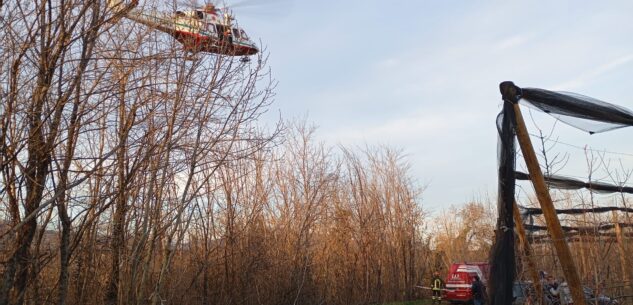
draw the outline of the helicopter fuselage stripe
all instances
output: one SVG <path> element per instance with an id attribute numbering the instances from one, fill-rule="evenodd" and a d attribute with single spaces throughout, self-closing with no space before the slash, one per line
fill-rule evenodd
<path id="1" fill-rule="evenodd" d="M 193 37 L 197 39 L 204 40 L 216 40 L 215 37 L 211 37 L 202 35 L 197 33 L 189 32 L 180 30 L 176 30 L 174 31 L 176 35 Z M 242 43 L 240 42 L 233 42 L 234 46 L 238 48 L 257 49 L 253 44 Z"/>
<path id="2" fill-rule="evenodd" d="M 207 39 L 212 38 L 216 38 L 218 37 L 214 35 L 210 35 L 212 34 L 208 32 L 198 32 L 198 33 L 179 30 L 173 30 L 176 32 L 181 35 L 187 35 L 196 36 L 200 38 Z M 238 41 L 233 41 L 233 45 L 234 44 L 246 47 L 252 48 L 256 47 L 252 44 Z M 193 28 L 189 26 L 185 25 L 182 26 L 194 29 Z M 182 24 L 178 24 L 176 25 L 180 25 Z"/>

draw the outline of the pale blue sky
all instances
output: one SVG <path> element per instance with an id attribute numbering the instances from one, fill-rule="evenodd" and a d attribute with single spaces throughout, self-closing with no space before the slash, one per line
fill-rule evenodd
<path id="1" fill-rule="evenodd" d="M 269 62 L 274 76 L 279 82 L 276 101 L 271 110 L 273 114 L 281 113 L 284 118 L 305 117 L 319 126 L 318 138 L 331 144 L 358 145 L 384 144 L 403 149 L 412 165 L 412 172 L 419 183 L 428 185 L 422 201 L 426 209 L 433 212 L 453 204 L 461 204 L 486 192 L 496 197 L 496 131 L 494 123 L 501 104 L 498 85 L 501 81 L 512 80 L 519 86 L 572 91 L 633 108 L 631 84 L 633 75 L 633 1 L 308 1 L 274 0 L 274 5 L 259 17 L 256 9 L 236 11 L 238 20 L 253 39 L 261 39 L 270 54 Z M 589 144 L 598 149 L 633 153 L 633 141 L 615 137 L 633 138 L 633 129 L 624 129 L 610 134 L 593 136 L 559 125 L 557 135 L 560 140 L 582 146 Z M 585 175 L 581 160 L 571 164 L 564 172 Z M 551 124 L 549 117 L 538 124 Z"/>

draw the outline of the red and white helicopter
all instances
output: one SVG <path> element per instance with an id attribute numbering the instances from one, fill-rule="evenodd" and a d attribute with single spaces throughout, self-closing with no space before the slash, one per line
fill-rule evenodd
<path id="1" fill-rule="evenodd" d="M 131 4 L 127 5 L 120 0 L 109 0 L 108 4 L 111 9 L 129 19 L 152 28 L 169 34 L 182 44 L 185 50 L 192 53 L 204 52 L 234 56 L 247 56 L 256 54 L 259 50 L 255 44 L 251 41 L 244 30 L 236 25 L 230 11 L 226 8 L 219 9 L 215 4 L 207 4 L 200 8 L 186 11 L 176 11 L 175 13 L 145 12 L 136 9 L 139 0 L 133 0 Z"/>

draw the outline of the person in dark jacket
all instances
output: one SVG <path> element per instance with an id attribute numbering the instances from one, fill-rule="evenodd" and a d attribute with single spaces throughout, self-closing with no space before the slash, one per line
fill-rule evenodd
<path id="1" fill-rule="evenodd" d="M 434 274 L 431 284 L 432 296 L 433 304 L 440 304 L 442 299 L 441 295 L 441 291 L 444 287 L 444 281 L 440 278 L 439 274 L 440 273 L 436 271 Z"/>
<path id="2" fill-rule="evenodd" d="M 560 296 L 559 285 L 555 278 L 552 276 L 548 276 L 547 281 L 547 283 L 544 288 L 546 289 L 547 295 L 546 295 L 550 300 L 551 304 L 556 305 L 557 305 L 561 304 L 560 300 Z"/>
<path id="3" fill-rule="evenodd" d="M 473 281 L 471 286 L 471 290 L 473 298 L 473 304 L 476 305 L 484 305 L 485 289 L 483 285 L 478 276 L 474 276 Z"/>

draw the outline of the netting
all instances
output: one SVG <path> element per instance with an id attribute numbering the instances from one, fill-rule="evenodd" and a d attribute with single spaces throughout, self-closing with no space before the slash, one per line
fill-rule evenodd
<path id="1" fill-rule="evenodd" d="M 554 188 L 561 189 L 570 190 L 587 189 L 593 192 L 604 193 L 612 193 L 617 192 L 633 194 L 633 187 L 629 187 L 625 186 L 608 184 L 608 183 L 594 181 L 586 182 L 576 179 L 558 175 L 546 175 L 545 180 L 549 186 Z M 514 175 L 517 180 L 530 180 L 529 174 L 518 171 Z"/>
<path id="2" fill-rule="evenodd" d="M 617 234 L 610 232 L 597 232 L 589 234 L 581 232 L 570 232 L 566 234 L 565 241 L 569 243 L 601 242 L 607 244 L 617 243 Z M 548 234 L 530 235 L 529 241 L 533 244 L 544 244 L 551 243 L 551 238 Z M 627 232 L 620 235 L 625 238 L 629 238 L 633 237 L 633 232 Z"/>
<path id="3" fill-rule="evenodd" d="M 528 174 L 508 170 L 516 167 L 515 144 L 515 122 L 513 106 L 518 103 L 526 105 L 555 117 L 559 121 L 588 132 L 592 134 L 629 126 L 633 126 L 633 111 L 589 97 L 573 93 L 548 91 L 543 89 L 518 87 L 511 82 L 502 82 L 499 87 L 504 101 L 502 113 L 497 117 L 497 128 L 499 133 L 498 166 L 498 219 L 495 240 L 491 250 L 490 296 L 491 304 L 512 304 L 512 288 L 515 278 L 515 267 L 514 238 L 505 234 L 508 226 L 513 227 L 512 210 L 515 198 L 515 179 L 524 180 L 530 179 Z M 599 193 L 624 192 L 633 192 L 633 188 L 600 182 L 587 182 L 563 176 L 547 175 L 546 180 L 548 186 L 568 190 L 586 189 Z M 570 226 L 563 228 L 571 237 L 589 232 L 596 236 L 604 235 L 610 238 L 613 234 L 607 231 L 616 227 L 614 223 L 590 227 Z M 615 211 L 618 207 L 592 207 L 592 209 L 568 209 L 569 213 L 596 212 L 602 209 Z M 531 235 L 530 241 L 542 242 L 548 240 L 549 234 Z M 523 216 L 543 214 L 540 209 L 523 209 Z M 525 225 L 529 232 L 541 231 L 547 227 L 531 224 Z M 630 227 L 630 225 L 622 223 L 621 227 Z"/>
<path id="4" fill-rule="evenodd" d="M 596 226 L 578 227 L 566 226 L 562 226 L 563 231 L 570 232 L 576 232 L 580 233 L 589 234 L 599 231 L 607 231 L 615 229 L 618 224 L 621 228 L 628 227 L 633 227 L 633 224 L 620 222 L 621 223 L 610 223 L 600 224 Z M 524 224 L 525 230 L 534 232 L 539 231 L 547 231 L 547 227 L 538 225 Z"/>
<path id="5" fill-rule="evenodd" d="M 592 134 L 629 126 L 633 126 L 633 112 L 622 107 L 579 94 L 567 92 L 557 92 L 534 88 L 522 88 L 519 102 L 540 110 L 551 115 L 557 119 L 567 124 L 588 132 Z"/>
<path id="6" fill-rule="evenodd" d="M 514 131 L 515 119 L 513 107 L 510 103 L 504 103 L 503 111 L 497 116 L 497 125 L 499 134 L 498 149 L 498 214 L 497 229 L 495 233 L 495 241 L 491 250 L 490 265 L 490 278 L 488 290 L 491 304 L 510 304 L 512 300 L 512 292 L 516 269 L 514 245 L 515 244 L 513 227 L 514 223 L 512 210 L 514 202 L 515 190 L 515 182 L 514 178 L 516 157 L 515 152 L 515 136 Z"/>
<path id="7" fill-rule="evenodd" d="M 582 208 L 560 209 L 555 209 L 557 214 L 574 214 L 579 215 L 577 214 L 596 213 L 603 213 L 616 211 L 625 212 L 633 212 L 633 208 L 614 206 L 607 207 L 602 207 Z M 543 214 L 542 209 L 538 208 L 533 208 L 521 207 L 521 211 L 522 215 L 526 216 L 533 215 L 539 215 Z"/>

